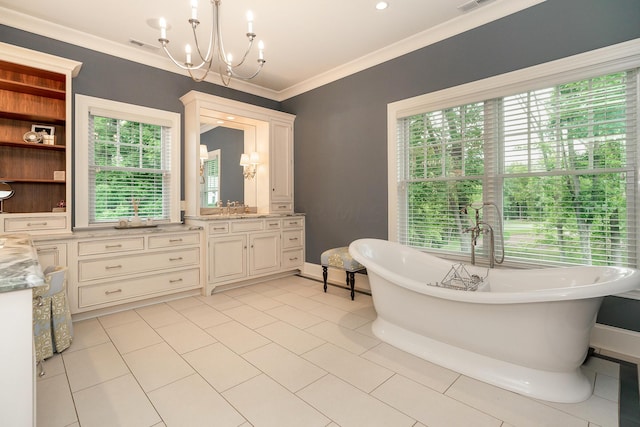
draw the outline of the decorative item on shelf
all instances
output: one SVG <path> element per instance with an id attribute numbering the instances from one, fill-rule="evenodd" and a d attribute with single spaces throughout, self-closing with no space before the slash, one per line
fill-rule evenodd
<path id="1" fill-rule="evenodd" d="M 253 31 L 253 13 L 248 10 L 247 15 L 248 24 L 246 36 L 249 42 L 247 49 L 238 62 L 233 63 L 233 56 L 225 51 L 222 39 L 222 32 L 220 24 L 220 10 L 221 0 L 209 0 L 212 7 L 212 26 L 209 35 L 209 45 L 204 55 L 195 32 L 200 22 L 198 18 L 198 0 L 191 0 L 191 17 L 188 21 L 192 29 L 195 45 L 195 52 L 198 58 L 195 62 L 202 61 L 196 65 L 192 62 L 192 48 L 188 43 L 185 47 L 185 63 L 180 63 L 172 56 L 167 47 L 169 43 L 166 32 L 170 28 L 164 18 L 154 19 L 148 21 L 151 26 L 160 29 L 160 36 L 158 40 L 166 54 L 176 66 L 187 71 L 194 81 L 199 82 L 205 80 L 215 61 L 223 85 L 228 86 L 232 78 L 243 80 L 250 80 L 257 76 L 265 63 L 264 54 L 264 43 L 260 40 L 258 48 L 257 70 L 251 74 L 242 75 L 236 71 L 243 65 L 252 47 L 256 35 Z M 197 77 L 194 71 L 202 74 Z"/>
<path id="2" fill-rule="evenodd" d="M 66 177 L 66 175 L 65 171 L 54 171 L 53 176 L 54 181 L 65 181 Z"/>
<path id="3" fill-rule="evenodd" d="M 13 196 L 14 195 L 14 191 L 10 185 L 8 183 L 4 182 L 0 182 L 0 213 L 4 213 L 3 208 L 3 204 L 4 200 L 9 198 Z"/>
<path id="4" fill-rule="evenodd" d="M 27 132 L 23 135 L 23 141 L 29 143 L 40 143 L 42 140 L 42 136 L 38 133 L 31 131 Z"/>
<path id="5" fill-rule="evenodd" d="M 255 177 L 257 170 L 257 166 L 260 162 L 260 158 L 258 152 L 253 152 L 250 154 L 242 153 L 240 160 L 240 164 L 243 168 L 243 174 L 245 179 L 251 179 Z"/>
<path id="6" fill-rule="evenodd" d="M 131 226 L 135 227 L 140 226 L 142 225 L 142 221 L 138 215 L 139 201 L 139 199 L 133 198 L 132 199 L 132 204 L 134 211 L 134 216 L 131 220 Z"/>
<path id="7" fill-rule="evenodd" d="M 53 135 L 42 134 L 42 138 L 43 144 L 48 145 L 55 145 L 55 136 Z"/>
<path id="8" fill-rule="evenodd" d="M 55 208 L 52 209 L 52 212 L 66 212 L 66 204 L 65 200 L 60 200 Z"/>
<path id="9" fill-rule="evenodd" d="M 55 132 L 55 126 L 37 124 L 33 124 L 31 130 L 33 132 L 37 133 L 41 135 L 48 135 L 53 136 Z"/>

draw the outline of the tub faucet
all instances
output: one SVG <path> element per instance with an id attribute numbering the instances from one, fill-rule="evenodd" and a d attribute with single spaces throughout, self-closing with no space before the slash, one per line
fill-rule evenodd
<path id="1" fill-rule="evenodd" d="M 463 229 L 463 233 L 471 232 L 471 264 L 475 266 L 475 249 L 478 237 L 482 234 L 489 234 L 489 264 L 490 268 L 495 268 L 495 240 L 493 227 L 489 224 L 479 219 L 479 211 L 483 207 L 477 208 L 472 207 L 475 211 L 475 223 L 473 226 Z M 467 210 L 465 207 L 462 212 L 467 214 Z"/>

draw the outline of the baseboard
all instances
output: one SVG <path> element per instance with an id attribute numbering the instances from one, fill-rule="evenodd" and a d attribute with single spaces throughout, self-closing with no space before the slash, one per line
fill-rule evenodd
<path id="1" fill-rule="evenodd" d="M 302 276 L 316 280 L 323 281 L 322 270 L 322 265 L 306 262 L 303 267 Z M 346 275 L 344 271 L 338 269 L 330 268 L 328 270 L 328 278 L 326 282 L 344 287 L 346 286 Z M 371 293 L 368 276 L 364 274 L 359 274 L 355 273 L 355 290 L 367 293 Z"/>
<path id="2" fill-rule="evenodd" d="M 601 324 L 596 324 L 591 333 L 590 345 L 595 348 L 598 348 L 621 354 L 630 356 L 640 360 L 640 333 Z"/>

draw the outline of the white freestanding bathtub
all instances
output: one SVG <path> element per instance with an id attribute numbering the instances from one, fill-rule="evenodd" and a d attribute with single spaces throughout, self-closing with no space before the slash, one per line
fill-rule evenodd
<path id="1" fill-rule="evenodd" d="M 521 394 L 550 401 L 569 403 L 583 401 L 592 394 L 592 385 L 580 369 L 588 351 L 590 334 L 604 296 L 626 292 L 640 287 L 640 272 L 630 268 L 585 266 L 528 270 L 478 268 L 466 265 L 468 271 L 486 279 L 476 292 L 432 286 L 447 276 L 454 263 L 393 242 L 374 239 L 361 239 L 353 242 L 349 248 L 351 255 L 367 268 L 377 318 L 372 325 L 373 333 L 383 341 L 410 353 L 460 373 Z"/>

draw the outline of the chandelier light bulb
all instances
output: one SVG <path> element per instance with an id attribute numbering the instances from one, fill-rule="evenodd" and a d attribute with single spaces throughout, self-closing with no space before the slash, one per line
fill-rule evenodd
<path id="1" fill-rule="evenodd" d="M 197 20 L 197 16 L 198 0 L 191 0 L 191 19 L 193 20 Z"/>
<path id="2" fill-rule="evenodd" d="M 191 56 L 192 50 L 190 44 L 186 44 L 185 49 L 186 59 L 185 63 L 188 64 L 192 64 L 191 60 Z"/>
<path id="3" fill-rule="evenodd" d="M 253 34 L 253 21 L 254 19 L 253 14 L 251 10 L 248 10 L 246 16 L 247 16 L 248 26 L 248 34 Z"/>
<path id="4" fill-rule="evenodd" d="M 164 17 L 160 17 L 158 23 L 159 21 L 160 33 L 160 38 L 161 40 L 165 40 L 167 39 L 167 35 L 166 30 L 167 25 L 166 21 Z"/>

